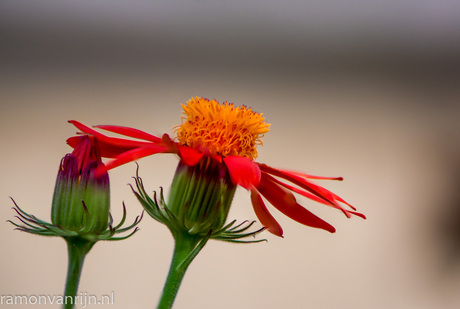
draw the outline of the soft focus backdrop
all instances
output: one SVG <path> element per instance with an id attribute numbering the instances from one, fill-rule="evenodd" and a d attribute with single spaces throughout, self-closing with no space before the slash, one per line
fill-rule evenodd
<path id="1" fill-rule="evenodd" d="M 47 221 L 59 161 L 70 149 L 64 141 L 77 130 L 66 122 L 73 118 L 90 125 L 111 124 L 131 126 L 156 134 L 173 133 L 172 127 L 180 122 L 181 107 L 191 96 L 202 96 L 249 106 L 262 113 L 272 125 L 259 150 L 259 163 L 326 176 L 344 176 L 344 182 L 324 181 L 320 183 L 356 206 L 368 219 L 346 218 L 339 212 L 302 199 L 302 204 L 337 227 L 336 234 L 304 227 L 272 210 L 286 232 L 284 240 L 266 233 L 267 243 L 240 245 L 211 241 L 192 264 L 179 293 L 175 308 L 327 308 L 398 308 L 460 308 L 460 268 L 460 86 L 460 4 L 455 1 L 378 0 L 372 1 L 140 1 L 2 1 L 0 5 L 0 128 L 1 144 L 0 177 L 0 246 L 0 295 L 58 295 L 63 291 L 67 259 L 65 243 L 59 238 L 46 238 L 13 231 L 13 226 L 5 221 L 14 217 L 10 195 L 24 209 Z M 96 295 L 115 293 L 115 304 L 109 308 L 153 308 L 158 300 L 169 265 L 173 242 L 168 230 L 146 215 L 138 235 L 121 242 L 98 242 L 87 257 L 79 291 Z M 134 162 L 110 172 L 112 189 L 112 211 L 116 220 L 120 218 L 122 201 L 126 202 L 130 221 L 143 211 L 127 186 L 135 172 Z M 140 173 L 150 191 L 169 186 L 178 160 L 170 154 L 139 159 Z M 255 220 L 247 191 L 239 188 L 229 218 Z"/>

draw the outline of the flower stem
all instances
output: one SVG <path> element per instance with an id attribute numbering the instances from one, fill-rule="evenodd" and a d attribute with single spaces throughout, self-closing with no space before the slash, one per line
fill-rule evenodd
<path id="1" fill-rule="evenodd" d="M 86 255 L 94 244 L 94 242 L 90 241 L 77 237 L 65 238 L 67 244 L 68 250 L 68 260 L 69 258 L 67 276 L 65 288 L 65 293 L 63 308 L 66 309 L 70 309 L 74 308 L 79 283 L 82 269 L 84 261 Z"/>
<path id="2" fill-rule="evenodd" d="M 202 236 L 192 235 L 185 232 L 181 232 L 174 235 L 175 242 L 175 246 L 170 268 L 164 287 L 161 298 L 158 305 L 157 309 L 168 309 L 172 307 L 185 273 L 188 267 L 196 256 L 204 246 L 211 235 Z"/>

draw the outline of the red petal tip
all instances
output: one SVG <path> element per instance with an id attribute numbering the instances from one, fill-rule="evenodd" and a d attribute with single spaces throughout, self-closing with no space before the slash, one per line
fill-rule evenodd
<path id="1" fill-rule="evenodd" d="M 200 152 L 194 148 L 192 148 L 185 146 L 179 146 L 179 152 L 180 156 L 185 163 L 189 166 L 194 166 L 198 164 L 203 157 L 205 153 Z"/>
<path id="2" fill-rule="evenodd" d="M 257 217 L 260 221 L 263 226 L 267 229 L 267 231 L 275 235 L 283 238 L 283 229 L 276 220 L 269 212 L 262 198 L 256 189 L 251 189 L 251 201 L 255 212 Z"/>

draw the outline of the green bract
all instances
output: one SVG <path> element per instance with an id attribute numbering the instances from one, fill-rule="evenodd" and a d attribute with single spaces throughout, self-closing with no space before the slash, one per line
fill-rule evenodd
<path id="1" fill-rule="evenodd" d="M 225 223 L 236 188 L 231 182 L 223 164 L 214 161 L 209 158 L 192 167 L 180 162 L 177 168 L 172 184 L 168 202 L 165 202 L 162 188 L 158 198 L 155 191 L 151 198 L 146 192 L 142 180 L 139 176 L 137 170 L 135 179 L 137 190 L 132 190 L 148 214 L 157 221 L 166 225 L 170 230 L 175 238 L 184 234 L 203 239 L 214 239 L 231 242 L 260 242 L 266 240 L 241 240 L 249 236 L 254 236 L 264 230 L 264 228 L 251 232 L 246 232 L 255 222 L 245 221 L 239 224 L 234 220 L 225 225 Z"/>

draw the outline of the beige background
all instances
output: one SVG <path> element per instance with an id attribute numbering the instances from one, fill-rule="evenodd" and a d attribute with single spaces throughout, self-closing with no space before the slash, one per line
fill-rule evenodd
<path id="1" fill-rule="evenodd" d="M 48 221 L 51 199 L 59 160 L 70 150 L 64 140 L 77 131 L 65 121 L 73 118 L 88 124 L 115 124 L 131 126 L 159 135 L 180 122 L 181 103 L 196 95 L 247 105 L 262 113 L 272 125 L 256 160 L 273 166 L 328 176 L 344 176 L 345 182 L 320 182 L 366 213 L 368 220 L 346 219 L 341 213 L 302 199 L 302 204 L 337 227 L 336 235 L 302 226 L 270 208 L 285 230 L 284 240 L 266 233 L 267 243 L 239 245 L 211 241 L 193 263 L 182 286 L 174 308 L 405 308 L 460 308 L 460 196 L 458 191 L 460 163 L 459 86 L 459 6 L 447 1 L 381 1 L 340 1 L 285 2 L 221 3 L 199 0 L 195 4 L 143 2 L 82 1 L 72 4 L 49 1 L 2 1 L 0 24 L 3 31 L 0 86 L 0 131 L 2 146 L 0 165 L 0 248 L 0 295 L 62 294 L 66 268 L 66 249 L 63 240 L 20 233 L 5 221 L 13 217 L 11 195 L 22 208 Z M 154 308 L 168 269 L 173 242 L 167 229 L 146 216 L 140 225 L 141 231 L 130 239 L 120 242 L 99 242 L 87 256 L 79 291 L 99 295 L 115 292 L 115 304 L 109 308 Z M 120 219 L 122 200 L 126 203 L 131 221 L 142 211 L 127 185 L 136 170 L 134 162 L 112 171 L 112 213 Z M 169 154 L 140 159 L 140 173 L 151 192 L 163 185 L 167 191 L 178 159 Z M 247 191 L 239 188 L 229 218 L 255 220 Z"/>

